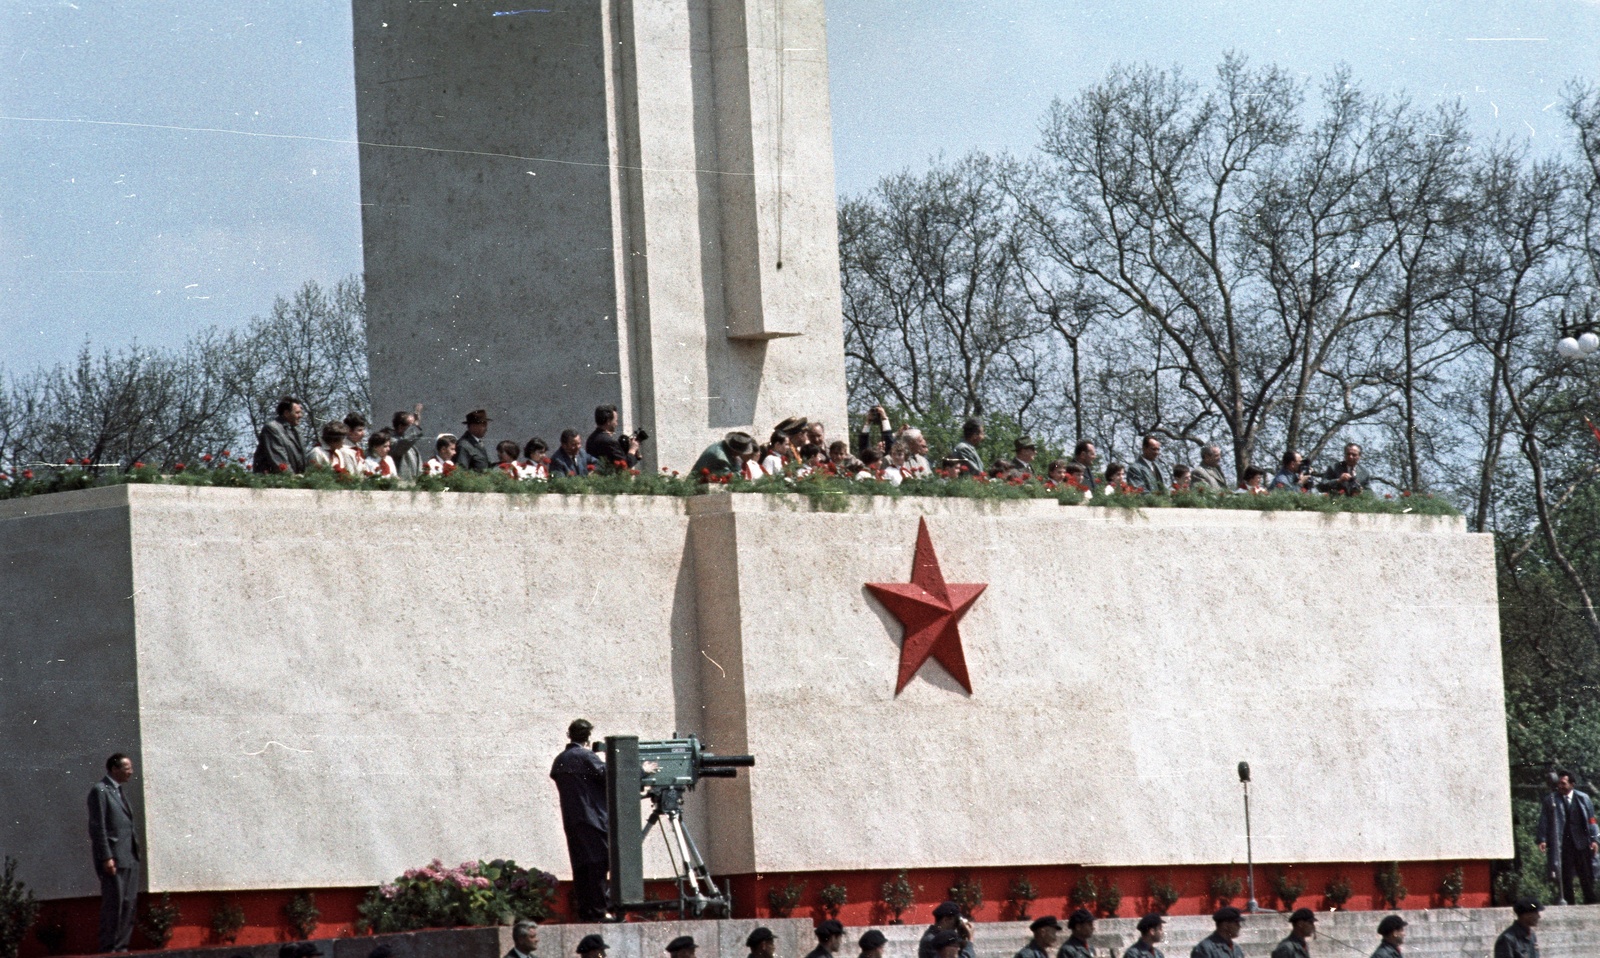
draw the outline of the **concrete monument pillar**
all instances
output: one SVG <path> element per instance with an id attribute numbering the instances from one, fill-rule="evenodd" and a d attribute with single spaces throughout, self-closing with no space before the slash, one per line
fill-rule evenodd
<path id="1" fill-rule="evenodd" d="M 492 439 L 556 438 L 562 428 L 591 429 L 594 405 L 615 403 L 626 427 L 648 429 L 647 464 L 684 469 L 704 446 L 732 428 L 763 434 L 788 414 L 822 419 L 834 436 L 847 432 L 823 0 L 569 0 L 565 2 L 354 0 L 354 35 L 371 376 L 377 415 L 425 402 L 428 430 L 451 429 L 468 409 L 489 408 Z"/>

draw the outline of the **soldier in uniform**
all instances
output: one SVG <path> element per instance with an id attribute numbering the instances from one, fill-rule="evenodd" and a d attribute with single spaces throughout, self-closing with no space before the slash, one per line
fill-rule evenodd
<path id="1" fill-rule="evenodd" d="M 1308 941 L 1315 936 L 1316 917 L 1309 908 L 1299 908 L 1290 916 L 1291 932 L 1273 951 L 1271 958 L 1309 958 Z"/>
<path id="2" fill-rule="evenodd" d="M 1521 899 L 1514 904 L 1515 922 L 1497 938 L 1493 951 L 1493 958 L 1538 958 L 1537 938 L 1534 929 L 1539 922 L 1542 906 L 1529 899 Z"/>
<path id="3" fill-rule="evenodd" d="M 933 914 L 935 922 L 926 929 L 919 944 L 918 958 L 934 958 L 938 949 L 934 942 L 939 933 L 947 931 L 956 935 L 960 946 L 960 958 L 976 958 L 976 954 L 971 942 L 971 924 L 961 917 L 959 905 L 952 901 L 946 901 L 935 907 Z"/>
<path id="4" fill-rule="evenodd" d="M 1063 928 L 1055 916 L 1043 916 L 1033 921 L 1029 926 L 1032 933 L 1032 940 L 1015 954 L 1015 958 L 1049 958 Z"/>
<path id="5" fill-rule="evenodd" d="M 885 935 L 876 929 L 870 929 L 862 935 L 858 941 L 860 952 L 860 958 L 883 958 L 883 950 L 887 940 Z"/>
<path id="6" fill-rule="evenodd" d="M 1243 958 L 1243 952 L 1235 942 L 1241 932 L 1243 916 L 1239 910 L 1231 906 L 1225 906 L 1214 913 L 1213 918 L 1216 928 L 1213 934 L 1203 939 L 1192 949 L 1190 958 Z"/>
<path id="7" fill-rule="evenodd" d="M 1124 954 L 1124 958 L 1164 958 L 1163 952 L 1155 946 L 1164 939 L 1164 917 L 1157 913 L 1151 913 L 1142 917 L 1136 926 L 1140 936 L 1139 940 L 1131 945 Z"/>
<path id="8" fill-rule="evenodd" d="M 948 930 L 943 930 L 936 933 L 931 940 L 934 958 L 957 958 L 962 955 L 971 947 L 970 940 L 965 940 L 956 931 Z"/>
<path id="9" fill-rule="evenodd" d="M 842 948 L 844 930 L 842 924 L 834 919 L 826 919 L 815 928 L 815 934 L 819 942 L 818 946 L 809 953 L 805 958 L 833 958 Z"/>
<path id="10" fill-rule="evenodd" d="M 776 950 L 775 935 L 769 928 L 762 926 L 754 929 L 747 937 L 745 943 L 749 951 L 750 958 L 773 958 Z"/>
<path id="11" fill-rule="evenodd" d="M 1377 927 L 1377 932 L 1382 938 L 1382 942 L 1374 952 L 1372 958 L 1401 958 L 1401 947 L 1404 943 L 1406 923 L 1402 917 L 1396 914 L 1391 914 L 1382 919 Z"/>
<path id="12" fill-rule="evenodd" d="M 605 793 L 605 767 L 603 761 L 588 745 L 593 725 L 584 719 L 577 719 L 568 727 L 569 743 L 553 762 L 550 777 L 556 782 L 573 875 L 573 887 L 580 921 L 599 921 L 606 918 L 608 909 L 606 879 L 609 862 L 608 839 L 608 816 Z"/>
<path id="13" fill-rule="evenodd" d="M 582 958 L 605 958 L 609 947 L 601 935 L 597 934 L 588 934 L 581 939 L 576 949 L 576 954 Z"/>
<path id="14" fill-rule="evenodd" d="M 669 942 L 665 950 L 673 958 L 695 958 L 698 946 L 692 936 L 684 935 L 676 938 Z"/>
<path id="15" fill-rule="evenodd" d="M 1092 952 L 1088 943 L 1094 932 L 1095 919 L 1087 909 L 1079 908 L 1068 917 L 1067 923 L 1068 937 L 1057 952 L 1057 958 L 1092 958 Z"/>

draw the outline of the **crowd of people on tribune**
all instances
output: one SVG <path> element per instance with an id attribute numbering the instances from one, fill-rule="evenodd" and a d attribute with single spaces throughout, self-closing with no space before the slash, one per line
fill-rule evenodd
<path id="1" fill-rule="evenodd" d="M 905 479 L 977 477 L 1016 482 L 1035 479 L 1053 487 L 1075 487 L 1089 497 L 1105 492 L 1168 494 L 1194 490 L 1256 494 L 1284 491 L 1354 496 L 1368 490 L 1372 481 L 1357 443 L 1346 444 L 1342 458 L 1319 473 L 1299 451 L 1285 452 L 1274 472 L 1249 464 L 1233 483 L 1225 474 L 1221 446 L 1202 446 L 1199 465 L 1164 463 L 1160 437 L 1144 436 L 1139 455 L 1132 463 L 1111 462 L 1101 470 L 1094 441 L 1078 439 L 1070 458 L 1039 463 L 1039 445 L 1026 435 L 1014 440 L 1013 456 L 985 464 L 979 449 L 986 439 L 983 421 L 974 418 L 964 421 L 961 440 L 935 459 L 921 430 L 906 423 L 895 429 L 884 406 L 869 409 L 854 446 L 842 439 L 829 442 L 824 423 L 793 416 L 776 424 L 765 443 L 739 430 L 710 445 L 691 466 L 690 475 L 706 483 L 776 476 L 800 478 L 817 473 L 900 485 Z M 638 468 L 644 433 L 620 434 L 618 412 L 612 404 L 595 408 L 595 427 L 586 438 L 577 428 L 563 430 L 553 451 L 543 439 L 487 441 L 490 417 L 483 408 L 466 413 L 459 433 L 440 433 L 429 447 L 420 424 L 423 407 L 394 413 L 390 426 L 370 432 L 367 418 L 356 412 L 321 425 L 318 444 L 306 450 L 300 428 L 304 406 L 291 396 L 277 403 L 275 418 L 262 429 L 252 466 L 259 473 L 300 473 L 319 468 L 349 475 L 414 479 L 421 475 L 444 476 L 461 469 L 478 472 L 500 470 L 522 481 Z"/>

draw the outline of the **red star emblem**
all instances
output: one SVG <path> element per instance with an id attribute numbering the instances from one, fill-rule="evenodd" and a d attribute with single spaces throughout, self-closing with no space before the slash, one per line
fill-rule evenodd
<path id="1" fill-rule="evenodd" d="M 896 691 L 897 696 L 927 660 L 933 657 L 971 695 L 972 689 L 962 649 L 958 623 L 986 588 L 986 584 L 946 584 L 924 520 L 919 527 L 911 583 L 867 583 L 866 587 L 903 626 L 904 632 Z"/>

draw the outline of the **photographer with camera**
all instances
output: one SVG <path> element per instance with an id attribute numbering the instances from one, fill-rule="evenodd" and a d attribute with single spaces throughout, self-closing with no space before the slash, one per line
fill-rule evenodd
<path id="1" fill-rule="evenodd" d="M 618 437 L 619 417 L 616 405 L 606 404 L 595 407 L 594 416 L 597 428 L 589 436 L 585 444 L 585 451 L 601 463 L 604 468 L 633 468 L 638 464 L 640 444 L 650 437 L 643 429 Z"/>
<path id="2" fill-rule="evenodd" d="M 881 451 L 887 453 L 892 446 L 895 440 L 892 424 L 884 406 L 878 405 L 870 408 L 865 415 L 865 420 L 857 438 L 858 451 L 879 446 Z"/>

